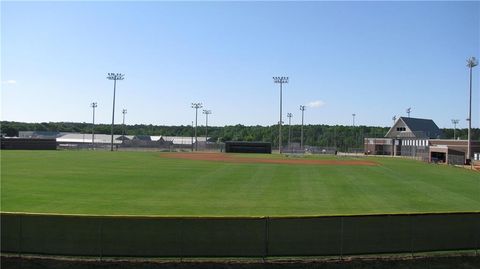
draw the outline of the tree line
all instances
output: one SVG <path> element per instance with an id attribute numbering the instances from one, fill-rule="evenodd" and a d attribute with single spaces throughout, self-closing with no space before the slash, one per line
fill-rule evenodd
<path id="1" fill-rule="evenodd" d="M 335 147 L 341 150 L 345 150 L 355 148 L 363 148 L 363 139 L 368 137 L 373 138 L 382 138 L 388 131 L 390 127 L 363 126 L 321 125 L 304 125 L 304 144 L 310 146 L 331 147 Z M 278 136 L 279 132 L 278 125 L 266 126 L 246 126 L 238 124 L 220 127 L 216 126 L 208 126 L 208 133 L 209 141 L 215 142 L 236 141 L 258 141 L 271 142 L 273 147 L 278 147 Z M 1 121 L 1 133 L 11 137 L 18 136 L 19 131 L 40 131 L 63 132 L 92 133 L 92 123 L 58 122 L 26 123 L 22 122 Z M 194 128 L 191 126 L 165 126 L 148 124 L 137 124 L 133 125 L 114 125 L 114 134 L 139 135 L 188 136 L 194 136 Z M 299 144 L 301 137 L 301 125 L 295 125 L 289 126 L 285 124 L 282 129 L 282 144 L 287 147 L 290 133 L 290 142 Z M 111 125 L 107 124 L 95 124 L 95 133 L 100 134 L 111 134 Z M 454 129 L 443 128 L 443 138 L 448 139 L 452 139 L 454 134 Z M 467 139 L 467 129 L 456 129 L 455 136 L 461 139 Z M 480 139 L 480 128 L 472 128 L 472 139 L 476 140 Z M 205 136 L 206 130 L 205 126 L 198 126 L 197 131 L 197 136 Z"/>

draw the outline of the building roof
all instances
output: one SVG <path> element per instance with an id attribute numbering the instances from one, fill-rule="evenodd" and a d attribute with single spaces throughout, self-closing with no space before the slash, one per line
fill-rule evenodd
<path id="1" fill-rule="evenodd" d="M 400 117 L 390 129 L 385 136 L 386 137 L 396 138 L 401 137 L 426 138 L 439 138 L 442 134 L 441 130 L 438 127 L 433 120 L 429 119 L 414 118 L 406 117 Z M 393 128 L 403 125 L 408 128 L 407 132 L 403 133 L 399 133 Z"/>
<path id="2" fill-rule="evenodd" d="M 49 132 L 27 131 L 21 131 L 22 137 L 52 138 L 56 138 L 58 143 L 92 143 L 92 133 L 81 133 L 59 132 Z M 154 141 L 159 142 L 170 142 L 176 145 L 192 145 L 195 139 L 191 137 L 170 136 L 166 136 L 132 135 L 114 135 L 114 144 L 122 144 L 123 137 L 127 140 Z M 107 144 L 111 143 L 111 135 L 107 134 L 95 134 L 94 139 L 96 143 L 102 143 Z M 200 136 L 196 139 L 200 143 L 205 143 L 206 139 Z"/>
<path id="3" fill-rule="evenodd" d="M 64 133 L 61 136 L 56 138 L 57 143 L 91 143 L 92 139 L 92 134 L 72 133 Z M 111 135 L 101 134 L 95 134 L 94 137 L 94 142 L 97 143 L 102 143 L 106 144 L 111 143 Z M 119 144 L 123 141 L 120 141 L 116 139 L 121 136 L 119 135 L 114 135 L 114 144 Z"/>

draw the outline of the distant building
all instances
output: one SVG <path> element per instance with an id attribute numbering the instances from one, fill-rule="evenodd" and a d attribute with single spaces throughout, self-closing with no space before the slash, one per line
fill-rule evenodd
<path id="1" fill-rule="evenodd" d="M 365 154 L 378 155 L 406 156 L 420 158 L 425 161 L 455 164 L 465 164 L 468 140 L 454 140 L 442 139 L 442 132 L 434 122 L 430 119 L 422 119 L 416 118 L 400 117 L 394 124 L 387 133 L 384 138 L 365 138 L 364 145 Z M 480 153 L 480 141 L 472 141 L 472 153 Z"/>
<path id="2" fill-rule="evenodd" d="M 153 148 L 160 147 L 165 147 L 192 148 L 195 144 L 195 137 L 169 136 L 132 135 L 114 135 L 113 138 L 114 138 L 113 142 L 115 146 L 130 147 L 149 147 Z M 57 145 L 61 148 L 84 148 L 92 146 L 92 133 L 86 133 L 54 132 L 46 131 L 19 131 L 19 138 L 45 138 L 56 139 Z M 97 147 L 108 147 L 111 143 L 111 134 L 94 134 L 94 142 Z M 206 145 L 206 137 L 197 137 L 197 142 L 201 147 Z"/>

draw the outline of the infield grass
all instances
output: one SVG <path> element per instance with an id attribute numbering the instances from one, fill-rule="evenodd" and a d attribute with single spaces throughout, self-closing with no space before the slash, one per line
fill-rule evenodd
<path id="1" fill-rule="evenodd" d="M 161 153 L 153 152 L 59 151 L 1 151 L 1 210 L 5 212 L 26 212 L 83 214 L 126 215 L 205 216 L 282 216 L 438 212 L 480 211 L 480 173 L 450 166 L 429 164 L 412 160 L 396 158 L 367 158 L 381 164 L 376 166 L 295 165 L 256 163 L 231 163 L 161 158 Z M 254 155 L 265 158 L 282 158 L 278 155 Z"/>

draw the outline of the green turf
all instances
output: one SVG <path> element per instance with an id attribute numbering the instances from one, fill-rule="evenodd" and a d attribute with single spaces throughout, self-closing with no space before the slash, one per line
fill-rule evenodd
<path id="1" fill-rule="evenodd" d="M 428 164 L 412 160 L 392 158 L 367 158 L 379 162 L 380 166 L 334 166 L 227 163 L 169 159 L 160 157 L 162 153 L 150 152 L 58 151 L 5 151 L 1 151 L 1 210 L 9 212 L 28 212 L 84 214 L 141 215 L 264 216 L 352 214 L 467 211 L 480 211 L 480 173 L 450 166 Z"/>

